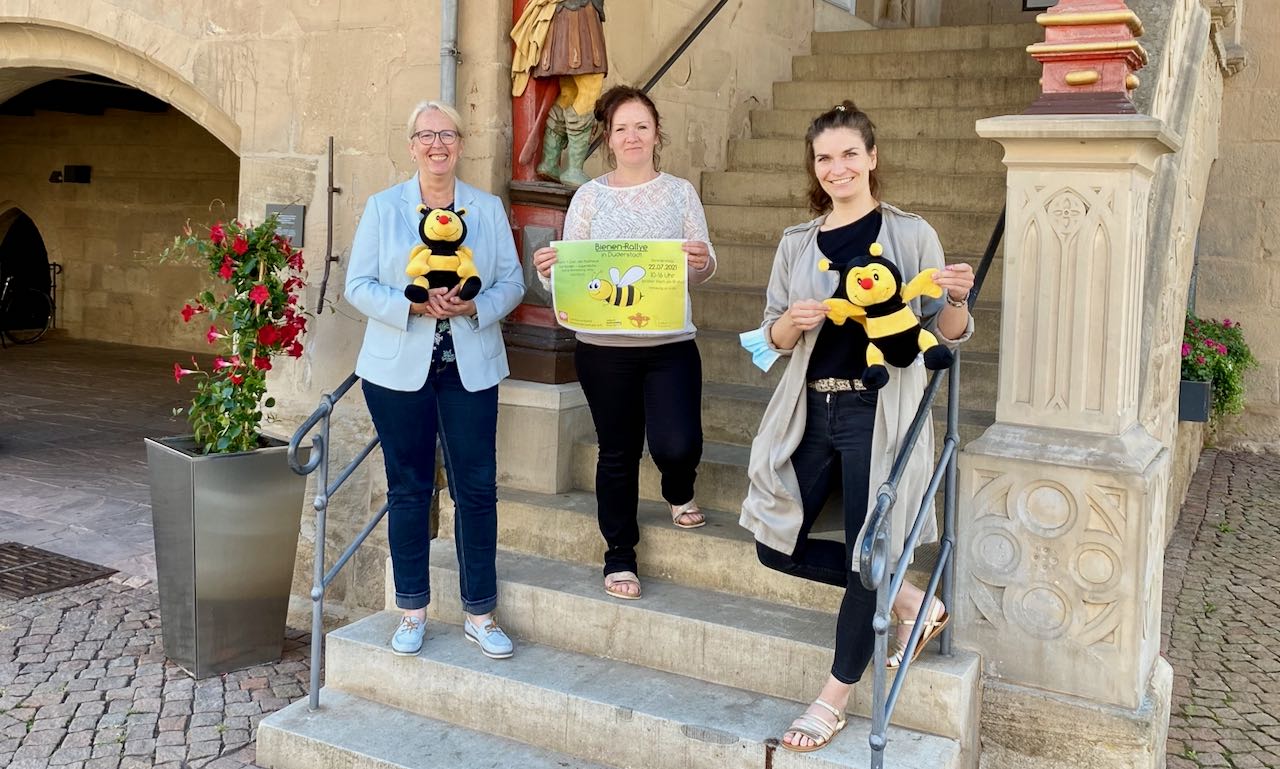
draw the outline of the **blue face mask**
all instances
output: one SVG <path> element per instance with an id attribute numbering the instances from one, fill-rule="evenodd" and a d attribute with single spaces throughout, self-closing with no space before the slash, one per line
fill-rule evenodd
<path id="1" fill-rule="evenodd" d="M 776 360 L 781 357 L 779 353 L 770 348 L 763 328 L 758 328 L 751 331 L 740 333 L 739 337 L 741 346 L 751 354 L 753 363 L 763 371 L 767 372 Z"/>

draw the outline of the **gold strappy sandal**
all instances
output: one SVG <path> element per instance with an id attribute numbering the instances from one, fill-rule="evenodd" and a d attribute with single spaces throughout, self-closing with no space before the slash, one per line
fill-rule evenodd
<path id="1" fill-rule="evenodd" d="M 847 726 L 847 720 L 842 712 L 821 699 L 817 699 L 813 703 L 821 706 L 831 713 L 836 719 L 835 725 L 831 724 L 814 715 L 807 712 L 796 718 L 784 733 L 783 738 L 788 733 L 796 733 L 813 740 L 815 744 L 808 746 L 802 746 L 789 744 L 784 740 L 780 741 L 781 746 L 790 751 L 804 753 L 815 751 L 824 747 L 839 733 Z"/>
<path id="2" fill-rule="evenodd" d="M 950 621 L 950 615 L 940 602 L 935 601 L 930 608 L 931 619 L 925 621 L 925 627 L 911 660 L 913 663 L 918 658 L 928 643 L 938 636 Z M 901 666 L 906 646 L 901 640 L 895 638 L 898 642 L 897 650 L 887 660 L 886 669 L 893 670 Z M 898 624 L 907 627 L 913 627 L 917 622 L 913 619 L 898 619 Z"/>
<path id="3" fill-rule="evenodd" d="M 706 516 L 700 509 L 696 502 L 692 500 L 682 505 L 671 505 L 672 522 L 676 527 L 684 529 L 691 529 L 701 527 L 706 524 Z M 694 519 L 694 523 L 681 523 L 681 519 L 687 516 Z"/>

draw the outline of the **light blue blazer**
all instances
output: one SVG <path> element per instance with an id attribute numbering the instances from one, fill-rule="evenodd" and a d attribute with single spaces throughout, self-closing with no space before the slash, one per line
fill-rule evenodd
<path id="1" fill-rule="evenodd" d="M 344 294 L 350 304 L 369 317 L 355 373 L 374 384 L 398 391 L 417 391 L 425 384 L 433 350 L 436 319 L 410 314 L 410 302 L 402 293 L 411 280 L 405 273 L 411 249 L 421 243 L 417 229 L 421 216 L 416 208 L 422 203 L 417 174 L 409 180 L 370 196 L 356 230 Z M 462 385 L 472 392 L 494 387 L 510 373 L 501 331 L 501 320 L 523 300 L 525 288 L 506 211 L 501 199 L 457 180 L 455 191 L 455 207 L 467 210 L 464 217 L 468 230 L 465 242 L 472 250 L 483 289 L 475 298 L 476 316 L 452 318 L 451 326 Z"/>

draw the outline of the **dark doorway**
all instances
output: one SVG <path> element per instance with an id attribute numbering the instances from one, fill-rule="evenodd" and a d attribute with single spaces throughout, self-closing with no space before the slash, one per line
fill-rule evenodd
<path id="1" fill-rule="evenodd" d="M 48 294 L 51 284 L 51 278 L 47 250 L 35 224 L 26 214 L 18 211 L 7 231 L 0 232 L 0 279 L 13 275 L 15 287 L 26 287 Z M 2 215 L 0 221 L 8 219 L 10 215 Z"/>

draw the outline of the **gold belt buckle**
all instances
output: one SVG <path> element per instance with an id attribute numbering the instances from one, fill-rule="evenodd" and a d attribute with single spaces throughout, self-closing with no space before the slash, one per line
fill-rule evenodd
<path id="1" fill-rule="evenodd" d="M 853 380 L 838 378 L 824 378 L 809 382 L 808 387 L 817 392 L 824 393 L 858 391 L 864 391 L 865 387 L 860 380 Z"/>

